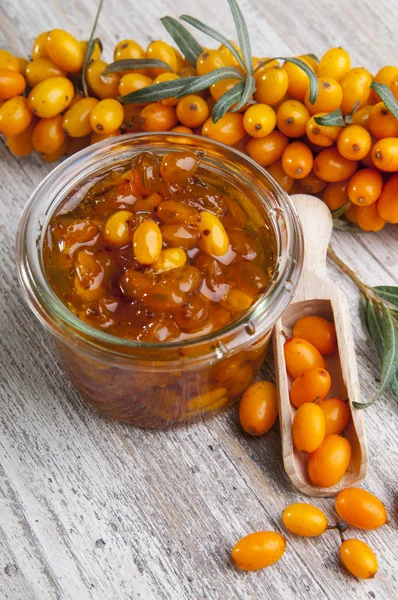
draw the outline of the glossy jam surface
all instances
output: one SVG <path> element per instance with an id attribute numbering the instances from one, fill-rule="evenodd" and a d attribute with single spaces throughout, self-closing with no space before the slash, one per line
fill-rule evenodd
<path id="1" fill-rule="evenodd" d="M 162 156 L 147 152 L 136 155 L 125 168 L 111 171 L 71 197 L 52 218 L 48 227 L 43 256 L 47 277 L 58 297 L 81 319 L 93 326 L 119 337 L 153 343 L 185 340 L 217 331 L 237 319 L 252 306 L 267 287 L 275 267 L 276 245 L 272 230 L 252 199 L 228 181 L 220 180 L 220 176 L 201 166 L 201 153 L 187 152 L 169 152 Z"/>

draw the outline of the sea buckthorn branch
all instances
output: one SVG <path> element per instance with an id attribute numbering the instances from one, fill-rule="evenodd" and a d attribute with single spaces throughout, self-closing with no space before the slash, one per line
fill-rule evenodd
<path id="1" fill-rule="evenodd" d="M 98 6 L 92 30 L 88 41 L 87 48 L 82 70 L 82 88 L 85 96 L 88 97 L 89 95 L 86 74 L 87 68 L 92 56 L 96 43 L 100 43 L 99 44 L 102 49 L 102 44 L 98 37 L 94 39 L 94 36 L 100 14 L 103 4 L 103 0 L 99 0 Z"/>

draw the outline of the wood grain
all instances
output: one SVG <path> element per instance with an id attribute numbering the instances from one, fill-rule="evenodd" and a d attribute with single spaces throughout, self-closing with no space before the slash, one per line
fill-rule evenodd
<path id="1" fill-rule="evenodd" d="M 51 168 L 34 157 L 15 160 L 2 143 L 0 169 L 1 210 L 0 215 L 0 389 L 1 497 L 0 528 L 0 598 L 7 600 L 181 600 L 336 599 L 353 600 L 373 598 L 389 600 L 397 597 L 397 519 L 398 409 L 389 393 L 365 413 L 371 465 L 365 487 L 377 493 L 387 506 L 393 524 L 378 531 L 353 533 L 371 544 L 380 559 L 380 572 L 374 580 L 359 582 L 345 575 L 337 560 L 338 540 L 332 531 L 315 540 L 298 539 L 286 533 L 288 548 L 281 562 L 265 571 L 248 574 L 236 572 L 229 562 L 229 550 L 240 536 L 259 529 L 281 529 L 280 514 L 288 503 L 305 499 L 293 488 L 283 469 L 279 432 L 276 428 L 263 438 L 253 439 L 241 434 L 235 409 L 206 423 L 167 432 L 142 431 L 106 421 L 81 403 L 54 359 L 54 346 L 23 303 L 16 281 L 13 246 L 19 215 L 30 193 Z M 317 1 L 242 0 L 241 4 L 250 27 L 255 55 L 314 52 L 320 56 L 330 45 L 342 45 L 350 50 L 354 63 L 375 70 L 396 60 L 396 37 L 397 7 L 386 0 Z M 221 28 L 233 38 L 233 22 L 225 0 L 216 2 L 185 0 L 141 2 L 106 2 L 98 29 L 110 60 L 114 43 L 129 36 L 145 45 L 152 38 L 165 37 L 158 17 L 187 13 Z M 81 38 L 88 37 L 95 10 L 95 0 L 3 1 L 0 44 L 19 55 L 27 55 L 34 37 L 42 31 L 62 26 Z M 334 249 L 370 284 L 398 284 L 398 249 L 397 228 L 390 227 L 377 234 L 333 234 Z M 378 358 L 359 322 L 357 289 L 333 265 L 329 265 L 330 278 L 347 294 L 352 317 L 362 396 L 366 401 L 377 388 Z M 330 498 L 315 500 L 333 521 L 335 517 Z M 266 363 L 264 377 L 273 376 L 272 363 Z"/>

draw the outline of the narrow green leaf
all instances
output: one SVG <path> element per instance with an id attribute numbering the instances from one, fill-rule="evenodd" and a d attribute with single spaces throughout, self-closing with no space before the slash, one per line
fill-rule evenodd
<path id="1" fill-rule="evenodd" d="M 367 312 L 368 326 L 369 332 L 372 339 L 375 345 L 380 361 L 382 359 L 384 352 L 383 327 L 381 317 L 374 303 L 372 302 L 368 302 Z"/>
<path id="2" fill-rule="evenodd" d="M 367 314 L 369 301 L 367 299 L 364 295 L 361 295 L 360 304 L 360 311 L 363 323 L 368 331 L 369 331 L 368 317 Z"/>
<path id="3" fill-rule="evenodd" d="M 392 381 L 390 385 L 390 388 L 395 399 L 398 399 L 398 377 L 396 377 L 395 380 Z"/>
<path id="4" fill-rule="evenodd" d="M 216 30 L 197 19 L 188 15 L 184 15 L 180 16 L 180 19 L 186 22 L 207 35 L 212 38 L 218 41 L 226 47 L 232 54 L 241 66 L 244 67 L 244 63 L 240 54 L 229 40 L 223 35 L 216 31 Z"/>
<path id="5" fill-rule="evenodd" d="M 314 122 L 321 126 L 345 126 L 345 121 L 340 108 L 339 108 L 326 115 L 319 117 L 314 117 Z"/>
<path id="6" fill-rule="evenodd" d="M 363 230 L 358 227 L 354 224 L 352 223 L 339 218 L 335 218 L 334 220 L 333 218 L 333 228 L 337 230 L 345 232 L 358 233 L 363 233 Z"/>
<path id="7" fill-rule="evenodd" d="M 198 56 L 204 51 L 202 47 L 185 27 L 175 19 L 172 17 L 167 16 L 160 19 L 162 23 L 177 45 L 187 60 L 195 67 Z"/>
<path id="8" fill-rule="evenodd" d="M 257 66 L 254 70 L 252 74 L 254 75 L 257 71 L 267 64 L 275 60 L 274 58 L 270 58 L 266 60 L 264 60 L 259 62 Z"/>
<path id="9" fill-rule="evenodd" d="M 250 75 L 247 75 L 245 81 L 243 92 L 240 99 L 238 103 L 232 110 L 234 112 L 238 111 L 248 103 L 250 99 L 256 88 L 256 82 L 254 77 Z"/>
<path id="10" fill-rule="evenodd" d="M 82 72 L 82 86 L 85 97 L 89 96 L 86 75 L 87 68 L 91 58 L 97 41 L 102 46 L 101 42 L 98 38 L 94 39 L 94 36 L 102 6 L 103 4 L 103 0 L 99 0 L 96 14 L 93 25 L 88 42 L 87 47 L 86 53 L 83 65 Z"/>
<path id="11" fill-rule="evenodd" d="M 245 84 L 244 81 L 241 81 L 232 88 L 223 94 L 220 98 L 216 103 L 213 109 L 212 116 L 212 120 L 214 124 L 221 119 L 226 113 L 240 98 L 244 89 Z"/>
<path id="12" fill-rule="evenodd" d="M 333 219 L 337 219 L 343 215 L 346 211 L 349 205 L 349 201 L 347 198 L 347 201 L 340 207 L 336 209 L 331 211 L 331 212 Z"/>
<path id="13" fill-rule="evenodd" d="M 398 286 L 376 286 L 371 289 L 378 297 L 392 305 L 398 306 Z"/>
<path id="14" fill-rule="evenodd" d="M 372 82 L 370 86 L 380 97 L 384 103 L 386 107 L 398 121 L 398 103 L 394 96 L 392 92 L 387 85 L 376 82 Z"/>
<path id="15" fill-rule="evenodd" d="M 132 92 L 123 96 L 118 97 L 119 102 L 123 104 L 154 102 L 165 98 L 174 97 L 178 91 L 179 91 L 190 81 L 196 79 L 196 77 L 187 77 L 174 80 L 162 82 Z"/>
<path id="16" fill-rule="evenodd" d="M 192 80 L 184 86 L 176 96 L 177 98 L 196 93 L 209 87 L 213 84 L 225 79 L 233 78 L 236 79 L 243 79 L 243 77 L 239 70 L 234 67 L 222 67 L 205 75 L 189 78 L 181 78 L 185 83 L 188 79 Z"/>
<path id="17" fill-rule="evenodd" d="M 238 44 L 240 48 L 242 53 L 243 59 L 247 74 L 252 73 L 252 57 L 251 50 L 250 39 L 246 23 L 242 13 L 239 6 L 235 0 L 228 0 L 229 5 L 232 13 L 238 38 Z"/>
<path id="18" fill-rule="evenodd" d="M 122 59 L 109 64 L 102 73 L 105 75 L 111 73 L 116 73 L 125 71 L 130 70 L 142 69 L 147 68 L 161 68 L 169 70 L 167 71 L 172 71 L 172 67 L 163 61 L 155 59 L 139 58 L 141 59 Z"/>
<path id="19" fill-rule="evenodd" d="M 382 360 L 382 367 L 380 387 L 374 400 L 378 398 L 395 377 L 398 370 L 398 329 L 386 307 L 381 303 L 383 330 L 384 350 Z"/>

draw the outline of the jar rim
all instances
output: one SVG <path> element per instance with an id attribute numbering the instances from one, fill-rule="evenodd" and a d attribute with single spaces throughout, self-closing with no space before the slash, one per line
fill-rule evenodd
<path id="1" fill-rule="evenodd" d="M 111 353 L 135 358 L 130 354 L 126 354 L 123 350 L 135 349 L 164 351 L 181 347 L 188 348 L 216 342 L 241 330 L 252 320 L 261 316 L 262 332 L 270 328 L 290 302 L 300 275 L 303 257 L 303 238 L 300 221 L 294 206 L 288 195 L 266 170 L 248 156 L 236 149 L 219 142 L 193 134 L 182 134 L 178 132 L 155 132 L 151 133 L 126 134 L 105 140 L 82 150 L 66 159 L 52 170 L 35 189 L 27 202 L 20 219 L 16 241 L 18 275 L 28 304 L 38 319 L 57 337 L 71 345 L 71 328 L 74 336 L 104 351 L 104 343 Z M 270 284 L 251 307 L 236 320 L 217 330 L 202 336 L 170 342 L 146 342 L 118 337 L 90 325 L 74 314 L 56 295 L 45 274 L 40 243 L 51 217 L 73 189 L 78 190 L 77 179 L 81 180 L 91 172 L 95 163 L 112 151 L 131 150 L 131 158 L 137 152 L 156 150 L 156 143 L 175 149 L 183 138 L 185 150 L 187 143 L 194 144 L 207 152 L 231 155 L 235 160 L 266 180 L 277 201 L 273 222 L 276 237 L 282 226 L 288 239 L 283 254 L 278 256 L 279 263 Z M 69 177 L 75 170 L 75 177 Z"/>

